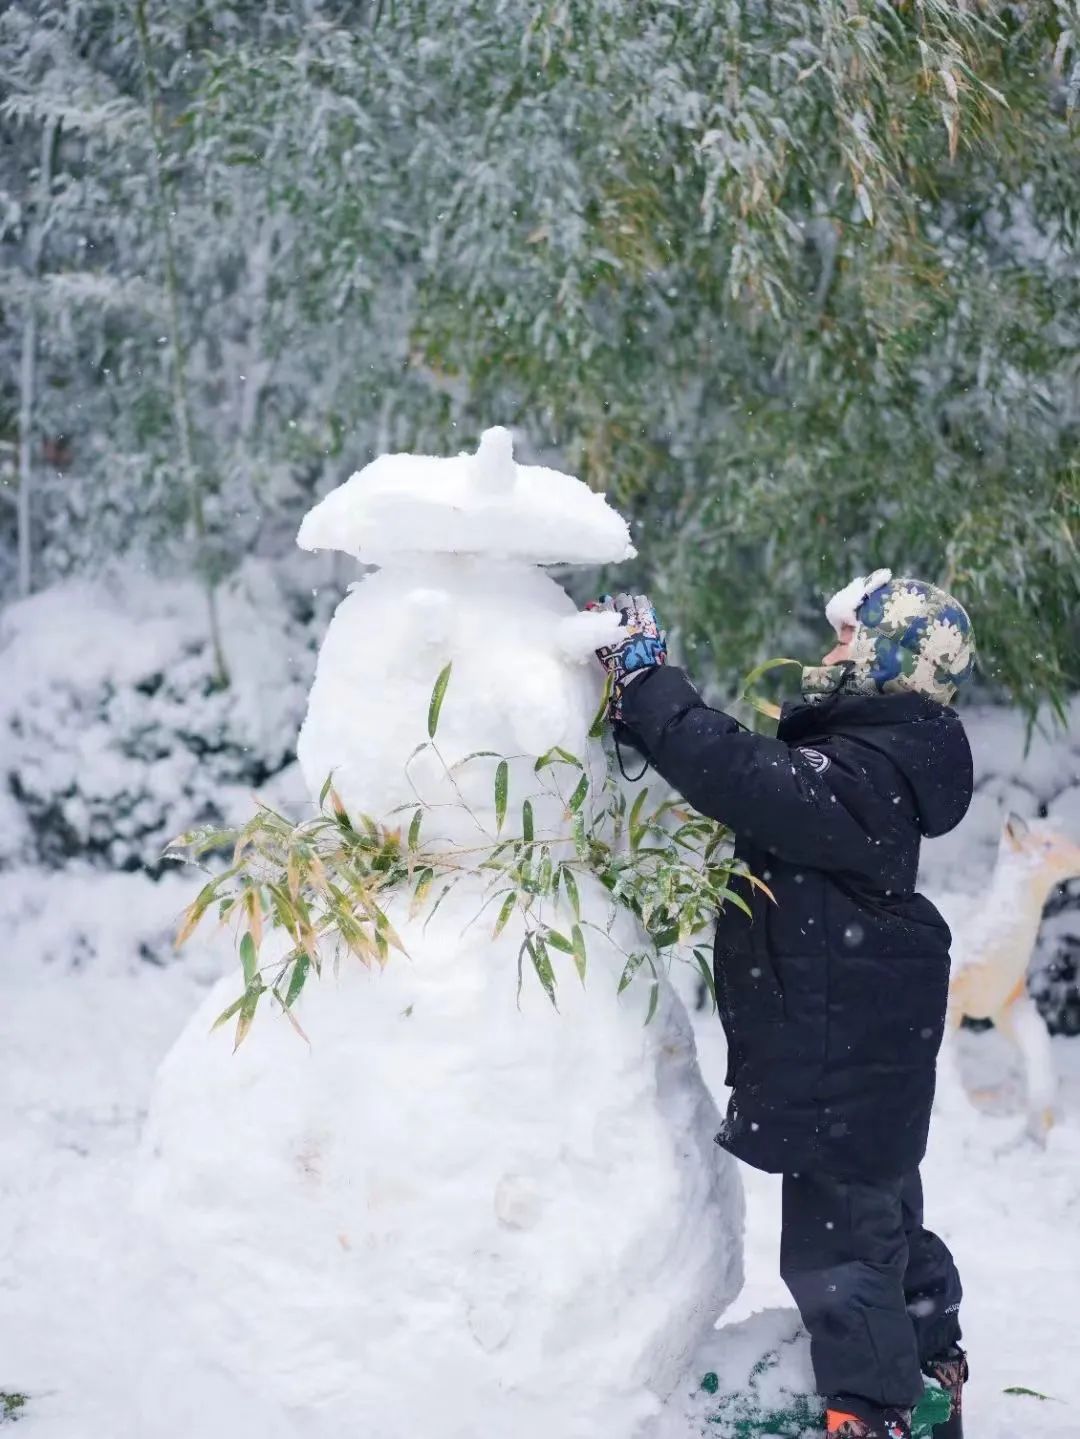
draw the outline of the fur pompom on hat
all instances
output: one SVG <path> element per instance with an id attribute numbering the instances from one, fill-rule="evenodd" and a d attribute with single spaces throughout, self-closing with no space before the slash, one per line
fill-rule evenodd
<path id="1" fill-rule="evenodd" d="M 838 692 L 868 694 L 914 691 L 943 704 L 950 702 L 972 673 L 976 654 L 971 620 L 961 604 L 937 585 L 907 577 L 893 577 L 889 569 L 879 569 L 846 585 L 826 604 L 826 616 L 839 636 L 845 624 L 855 627 L 849 659 L 835 665 L 809 667 L 803 671 L 803 694 L 810 701 Z"/>
<path id="2" fill-rule="evenodd" d="M 828 601 L 825 608 L 826 617 L 839 638 L 843 625 L 857 626 L 859 608 L 867 597 L 892 579 L 892 571 L 884 568 L 873 571 L 869 576 L 855 578 Z"/>

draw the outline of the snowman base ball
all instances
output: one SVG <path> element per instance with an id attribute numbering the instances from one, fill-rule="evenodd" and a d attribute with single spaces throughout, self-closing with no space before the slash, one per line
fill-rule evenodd
<path id="1" fill-rule="evenodd" d="M 645 942 L 634 918 L 583 876 L 579 893 L 589 961 L 583 986 L 569 957 L 555 953 L 557 1011 L 531 971 L 519 988 L 520 916 L 493 939 L 483 874 L 467 874 L 434 914 L 409 916 L 406 896 L 391 901 L 390 916 L 406 947 L 379 973 L 346 956 L 309 978 L 296 1009 L 310 1046 L 268 1008 L 235 1055 L 228 1035 L 209 1026 L 236 994 L 236 978 L 222 980 L 179 1038 L 158 1075 L 144 1147 L 138 1204 L 163 1243 L 171 1293 L 216 1363 L 287 1415 L 298 1436 L 457 1439 L 508 1433 L 526 1439 L 634 1439 L 649 1434 L 705 1333 L 741 1287 L 742 1197 L 734 1162 L 713 1143 L 720 1117 L 699 1073 L 686 1014 L 666 979 L 647 1025 L 648 982 L 616 992 L 626 956 Z M 569 475 L 514 464 L 506 431 L 488 431 L 474 457 L 385 456 L 326 498 L 305 520 L 300 543 L 343 548 L 384 568 L 355 588 L 336 613 L 322 650 L 298 752 L 313 797 L 330 774 L 347 809 L 391 824 L 397 806 L 423 796 L 428 841 L 465 848 L 496 832 L 490 760 L 462 764 L 451 787 L 444 769 L 480 749 L 509 756 L 510 812 L 531 797 L 537 833 L 556 846 L 569 838 L 565 806 L 538 793 L 535 758 L 559 744 L 599 778 L 605 759 L 586 731 L 600 698 L 595 626 L 537 566 L 561 560 L 612 562 L 631 553 L 624 521 Z M 452 665 L 433 752 L 426 726 L 433 679 Z M 568 929 L 574 916 L 553 911 L 545 919 Z"/>

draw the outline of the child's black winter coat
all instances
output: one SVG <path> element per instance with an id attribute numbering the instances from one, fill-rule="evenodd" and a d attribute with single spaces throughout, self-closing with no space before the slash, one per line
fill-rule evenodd
<path id="1" fill-rule="evenodd" d="M 947 1001 L 950 933 L 934 906 L 914 891 L 921 836 L 945 834 L 965 815 L 972 793 L 972 756 L 956 712 L 913 693 L 866 697 L 839 695 L 820 704 L 785 706 L 775 740 L 748 732 L 727 715 L 707 707 L 681 670 L 664 666 L 630 683 L 623 699 L 623 726 L 657 771 L 699 811 L 726 824 L 736 833 L 736 855 L 771 888 L 776 904 L 742 880 L 739 891 L 752 908 L 753 920 L 729 904 L 718 920 L 714 964 L 718 1002 L 729 1045 L 728 1083 L 734 1088 L 719 1143 L 744 1160 L 769 1171 L 825 1170 L 836 1176 L 897 1177 L 915 1169 L 924 1154 Z"/>

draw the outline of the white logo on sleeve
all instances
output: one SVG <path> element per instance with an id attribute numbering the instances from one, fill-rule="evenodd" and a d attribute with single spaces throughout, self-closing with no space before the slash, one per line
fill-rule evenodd
<path id="1" fill-rule="evenodd" d="M 823 773 L 831 766 L 831 761 L 828 756 L 816 749 L 804 747 L 799 747 L 797 752 L 804 756 L 813 769 L 819 774 Z"/>

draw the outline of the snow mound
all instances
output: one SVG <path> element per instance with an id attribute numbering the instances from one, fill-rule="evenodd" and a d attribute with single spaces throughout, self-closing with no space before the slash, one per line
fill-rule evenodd
<path id="1" fill-rule="evenodd" d="M 477 452 L 449 458 L 401 453 L 380 456 L 329 494 L 304 517 L 297 543 L 306 550 L 341 550 L 366 562 L 382 563 L 392 556 L 408 553 L 447 553 L 509 558 L 536 564 L 617 562 L 634 556 L 627 523 L 605 500 L 576 477 L 546 467 L 521 465 L 514 460 L 510 432 L 500 426 L 484 431 Z"/>
<path id="2" fill-rule="evenodd" d="M 146 1140 L 142 1198 L 180 1261 L 171 1283 L 193 1308 L 193 1329 L 239 1382 L 304 1417 L 305 1435 L 378 1434 L 381 1439 L 472 1439 L 479 1434 L 512 1434 L 521 1439 L 629 1439 L 651 1427 L 705 1330 L 741 1285 L 742 1199 L 736 1166 L 713 1142 L 719 1115 L 699 1076 L 686 1012 L 665 982 L 654 1020 L 644 1025 L 648 984 L 615 990 L 636 927 L 628 915 L 590 934 L 588 984 L 583 988 L 568 957 L 557 957 L 558 1013 L 530 974 L 517 1000 L 519 930 L 511 923 L 496 942 L 475 922 L 483 896 L 479 885 L 453 892 L 428 925 L 391 910 L 410 955 L 373 974 L 351 959 L 307 984 L 296 1009 L 311 1049 L 278 1017 L 262 1015 L 235 1056 L 227 1032 L 208 1033 L 213 1018 L 235 995 L 236 979 L 222 980 L 184 1032 L 159 1073 Z M 607 897 L 596 883 L 581 890 L 586 916 L 605 913 Z"/>

